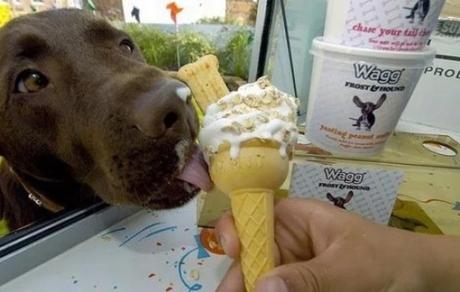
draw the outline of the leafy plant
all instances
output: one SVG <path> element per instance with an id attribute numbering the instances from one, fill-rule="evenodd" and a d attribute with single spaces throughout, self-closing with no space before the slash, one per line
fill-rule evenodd
<path id="1" fill-rule="evenodd" d="M 179 44 L 179 49 L 180 59 L 181 65 L 189 63 L 196 61 L 200 57 L 209 54 L 215 54 L 215 49 L 209 38 L 205 35 L 201 33 L 193 31 L 183 31 L 178 34 L 177 38 L 174 43 Z"/>
<path id="2" fill-rule="evenodd" d="M 212 17 L 206 18 L 202 18 L 197 21 L 198 24 L 223 24 L 221 25 L 230 24 L 235 24 L 235 21 L 232 20 L 227 18 L 221 17 Z"/>
<path id="3" fill-rule="evenodd" d="M 208 35 L 200 32 L 189 30 L 180 31 L 178 34 L 165 32 L 157 28 L 151 26 L 135 24 L 127 24 L 122 27 L 133 39 L 138 45 L 148 63 L 166 70 L 178 70 L 177 55 L 177 45 L 178 45 L 181 65 L 193 62 L 203 55 L 210 54 L 214 54 L 218 57 L 220 64 L 220 69 L 223 74 L 238 76 L 247 80 L 253 34 L 250 30 L 242 29 L 228 34 L 224 34 L 222 38 L 215 38 L 213 42 Z"/>
<path id="4" fill-rule="evenodd" d="M 223 49 L 218 52 L 218 57 L 223 73 L 225 74 L 238 76 L 246 80 L 247 80 L 248 76 L 249 66 L 251 51 L 251 46 L 253 38 L 252 32 L 247 30 L 242 29 L 233 33 L 233 34 L 227 44 Z"/>
<path id="5" fill-rule="evenodd" d="M 133 40 L 136 42 L 148 63 L 164 69 L 170 69 L 176 62 L 176 56 L 173 36 L 158 29 L 153 27 L 135 24 L 128 24 L 122 28 L 133 38 Z"/>

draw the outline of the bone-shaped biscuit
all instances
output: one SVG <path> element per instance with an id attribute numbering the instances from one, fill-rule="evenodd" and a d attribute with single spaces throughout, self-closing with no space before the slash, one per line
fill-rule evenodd
<path id="1" fill-rule="evenodd" d="M 196 101 L 204 113 L 209 105 L 216 102 L 221 98 L 229 93 L 229 91 L 223 79 L 218 70 L 219 66 L 217 57 L 213 55 L 206 55 L 197 60 L 196 62 L 185 65 L 179 69 L 177 77 L 185 82 L 190 88 Z"/>

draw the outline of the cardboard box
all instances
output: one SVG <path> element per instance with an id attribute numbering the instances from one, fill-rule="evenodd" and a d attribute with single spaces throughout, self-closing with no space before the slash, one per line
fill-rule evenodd
<path id="1" fill-rule="evenodd" d="M 325 165 L 345 165 L 350 167 L 404 172 L 404 177 L 397 192 L 397 197 L 390 219 L 389 225 L 408 230 L 426 233 L 440 233 L 460 236 L 459 216 L 460 212 L 460 197 L 458 193 L 460 186 L 460 145 L 454 140 L 447 136 L 414 134 L 408 133 L 394 133 L 387 146 L 381 155 L 368 158 L 352 159 L 345 157 L 334 156 L 307 142 L 303 142 L 301 138 L 297 146 L 293 164 L 314 163 Z M 207 194 L 203 194 L 199 210 L 199 225 L 212 228 L 223 212 L 230 209 L 229 199 L 223 194 L 216 191 Z M 375 220 L 372 214 L 366 215 L 369 208 L 352 207 L 351 204 L 349 211 L 356 211 L 366 217 L 382 223 L 386 222 L 387 206 L 378 212 L 383 220 Z M 434 153 L 423 146 L 427 141 L 433 145 L 439 145 L 441 151 L 446 147 L 453 150 L 457 155 L 449 156 Z M 278 192 L 277 196 L 285 196 L 294 178 L 300 186 L 305 179 L 301 176 L 294 177 L 291 173 L 286 182 Z M 311 186 L 307 186 L 298 192 L 308 196 Z M 388 206 L 393 204 L 394 196 L 385 201 Z M 346 191 L 338 192 L 333 196 L 343 195 Z M 382 208 L 374 204 L 370 208 Z M 393 190 L 384 193 L 392 194 Z M 315 194 L 310 194 L 311 198 Z"/>
<path id="2" fill-rule="evenodd" d="M 460 214 L 460 196 L 457 192 L 460 188 L 460 144 L 448 136 L 440 135 L 428 135 L 397 132 L 390 139 L 383 153 L 377 156 L 361 158 L 352 158 L 340 156 L 334 156 L 319 149 L 311 144 L 297 145 L 296 160 L 303 160 L 318 163 L 329 166 L 345 165 L 349 167 L 358 168 L 400 171 L 404 172 L 404 177 L 397 193 L 397 199 L 392 212 L 389 225 L 413 231 L 427 233 L 439 233 L 460 236 L 459 218 Z M 366 216 L 370 208 L 376 208 L 376 204 L 372 202 L 367 206 L 350 208 L 350 211 L 356 211 L 362 215 L 376 221 L 372 216 Z M 384 216 L 384 208 L 379 213 Z M 308 193 L 309 186 L 303 189 Z M 293 179 L 297 179 L 293 174 Z"/>

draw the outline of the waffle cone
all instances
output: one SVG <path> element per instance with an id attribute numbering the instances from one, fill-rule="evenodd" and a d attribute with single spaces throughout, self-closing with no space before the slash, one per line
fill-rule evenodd
<path id="1" fill-rule="evenodd" d="M 273 191 L 265 189 L 245 189 L 232 192 L 230 197 L 233 215 L 237 231 L 239 235 L 241 246 L 241 251 L 240 258 L 246 290 L 252 292 L 255 290 L 255 284 L 257 279 L 264 274 L 274 268 L 275 264 L 274 259 L 274 230 Z"/>
<path id="2" fill-rule="evenodd" d="M 268 140 L 252 140 L 242 145 L 239 154 L 235 160 L 231 158 L 229 145 L 224 144 L 219 149 L 218 153 L 212 157 L 210 171 L 211 176 L 217 188 L 229 195 L 236 227 L 240 238 L 241 246 L 241 261 L 246 289 L 249 292 L 254 291 L 256 280 L 274 267 L 274 207 L 273 197 L 274 191 L 280 187 L 286 178 L 288 172 L 289 158 L 280 156 L 279 145 L 275 142 Z"/>

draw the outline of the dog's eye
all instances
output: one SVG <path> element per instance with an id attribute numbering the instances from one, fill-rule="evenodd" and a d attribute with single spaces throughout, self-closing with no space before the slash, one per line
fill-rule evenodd
<path id="1" fill-rule="evenodd" d="M 20 73 L 16 79 L 15 92 L 26 93 L 33 93 L 38 91 L 44 88 L 48 85 L 48 81 L 47 77 L 40 72 L 36 70 L 29 69 Z"/>
<path id="2" fill-rule="evenodd" d="M 132 54 L 134 50 L 134 45 L 130 40 L 126 39 L 125 39 L 121 41 L 119 45 L 122 51 L 128 54 Z"/>

